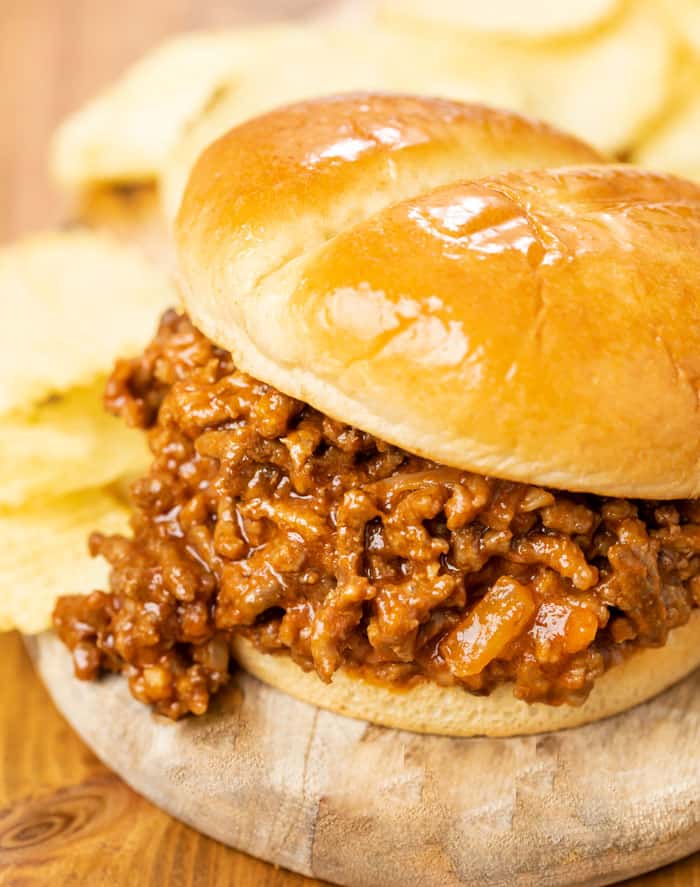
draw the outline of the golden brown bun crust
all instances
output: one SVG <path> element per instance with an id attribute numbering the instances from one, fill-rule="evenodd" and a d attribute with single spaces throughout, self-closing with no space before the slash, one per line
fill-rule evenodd
<path id="1" fill-rule="evenodd" d="M 501 685 L 489 697 L 474 696 L 456 687 L 446 688 L 427 681 L 408 691 L 396 691 L 338 672 L 330 684 L 324 684 L 314 672 L 304 672 L 287 656 L 261 653 L 246 639 L 238 637 L 234 640 L 234 654 L 244 669 L 262 681 L 308 703 L 345 715 L 385 726 L 417 732 L 453 736 L 513 736 L 572 728 L 622 712 L 653 697 L 689 674 L 700 665 L 700 611 L 694 611 L 688 624 L 673 631 L 665 647 L 640 651 L 602 675 L 585 703 L 579 707 L 565 706 L 530 705 L 515 698 L 509 685 Z"/>
<path id="2" fill-rule="evenodd" d="M 595 165 L 596 152 L 575 140 L 515 115 L 452 102 L 407 97 L 357 96 L 303 103 L 246 123 L 210 146 L 194 168 L 178 218 L 178 239 L 189 313 L 209 337 L 231 350 L 241 368 L 327 413 L 404 448 L 446 464 L 506 478 L 605 495 L 656 498 L 692 497 L 700 494 L 700 187 L 627 167 Z"/>

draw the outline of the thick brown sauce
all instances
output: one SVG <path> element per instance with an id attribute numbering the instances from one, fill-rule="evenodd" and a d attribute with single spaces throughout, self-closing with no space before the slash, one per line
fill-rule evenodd
<path id="1" fill-rule="evenodd" d="M 229 354 L 215 347 L 183 316 L 168 312 L 152 344 L 139 359 L 118 362 L 107 389 L 107 405 L 130 424 L 147 428 L 154 462 L 148 474 L 134 484 L 133 538 L 91 536 L 91 550 L 112 564 L 111 590 L 60 598 L 54 614 L 54 626 L 73 653 L 77 676 L 91 680 L 104 669 L 126 672 L 134 696 L 170 717 L 206 711 L 211 696 L 228 680 L 231 634 L 243 632 L 264 652 L 290 654 L 298 664 L 328 680 L 341 665 L 375 680 L 401 686 L 426 679 L 484 694 L 507 680 L 522 700 L 576 704 L 584 699 L 600 673 L 636 648 L 664 644 L 669 629 L 685 622 L 700 599 L 700 503 L 639 502 L 565 493 L 483 477 L 426 461 L 334 420 L 235 369 Z"/>

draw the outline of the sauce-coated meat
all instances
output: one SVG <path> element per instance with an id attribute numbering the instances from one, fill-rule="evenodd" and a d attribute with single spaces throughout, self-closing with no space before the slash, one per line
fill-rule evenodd
<path id="1" fill-rule="evenodd" d="M 206 711 L 210 698 L 228 679 L 231 635 L 241 631 L 265 652 L 286 654 L 328 682 L 340 665 L 380 682 L 403 686 L 425 679 L 483 694 L 508 681 L 522 700 L 575 704 L 585 698 L 599 674 L 638 647 L 663 645 L 670 629 L 685 622 L 700 599 L 700 503 L 693 501 L 668 503 L 631 501 L 568 493 L 484 477 L 426 461 L 333 419 L 236 370 L 228 353 L 212 345 L 183 315 L 168 311 L 154 340 L 140 358 L 118 362 L 107 388 L 107 405 L 132 425 L 147 428 L 154 462 L 148 474 L 133 485 L 133 538 L 91 536 L 91 550 L 112 564 L 111 587 L 89 595 L 60 598 L 53 623 L 73 654 L 77 676 L 90 680 L 105 669 L 126 672 L 134 696 L 170 717 Z"/>

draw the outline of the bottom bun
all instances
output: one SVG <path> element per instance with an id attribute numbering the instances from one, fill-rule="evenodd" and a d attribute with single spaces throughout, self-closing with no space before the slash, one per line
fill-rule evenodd
<path id="1" fill-rule="evenodd" d="M 475 696 L 456 687 L 443 687 L 427 681 L 407 690 L 393 690 L 338 671 L 330 684 L 323 683 L 314 672 L 305 672 L 286 656 L 261 653 L 246 638 L 238 637 L 234 640 L 234 655 L 245 670 L 263 682 L 301 700 L 337 713 L 385 726 L 416 732 L 452 736 L 512 736 L 559 730 L 583 725 L 622 712 L 655 696 L 689 674 L 700 665 L 700 611 L 694 611 L 688 623 L 670 633 L 668 641 L 663 647 L 644 649 L 602 675 L 597 681 L 588 699 L 580 706 L 549 706 L 541 704 L 528 704 L 514 697 L 510 685 L 501 685 L 489 696 Z"/>

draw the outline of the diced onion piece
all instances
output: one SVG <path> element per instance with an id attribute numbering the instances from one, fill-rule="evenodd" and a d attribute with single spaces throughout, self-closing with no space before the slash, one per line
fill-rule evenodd
<path id="1" fill-rule="evenodd" d="M 524 632 L 533 618 L 536 606 L 529 588 L 511 577 L 504 576 L 499 578 L 493 586 L 468 614 L 464 620 L 451 631 L 441 646 L 441 651 L 453 673 L 458 677 L 466 677 L 478 674 L 494 659 L 504 651 L 508 644 Z"/>
<path id="2" fill-rule="evenodd" d="M 593 642 L 599 626 L 596 614 L 588 608 L 574 604 L 566 604 L 550 601 L 542 604 L 538 611 L 533 631 L 536 657 L 541 662 L 555 662 L 584 650 Z"/>

